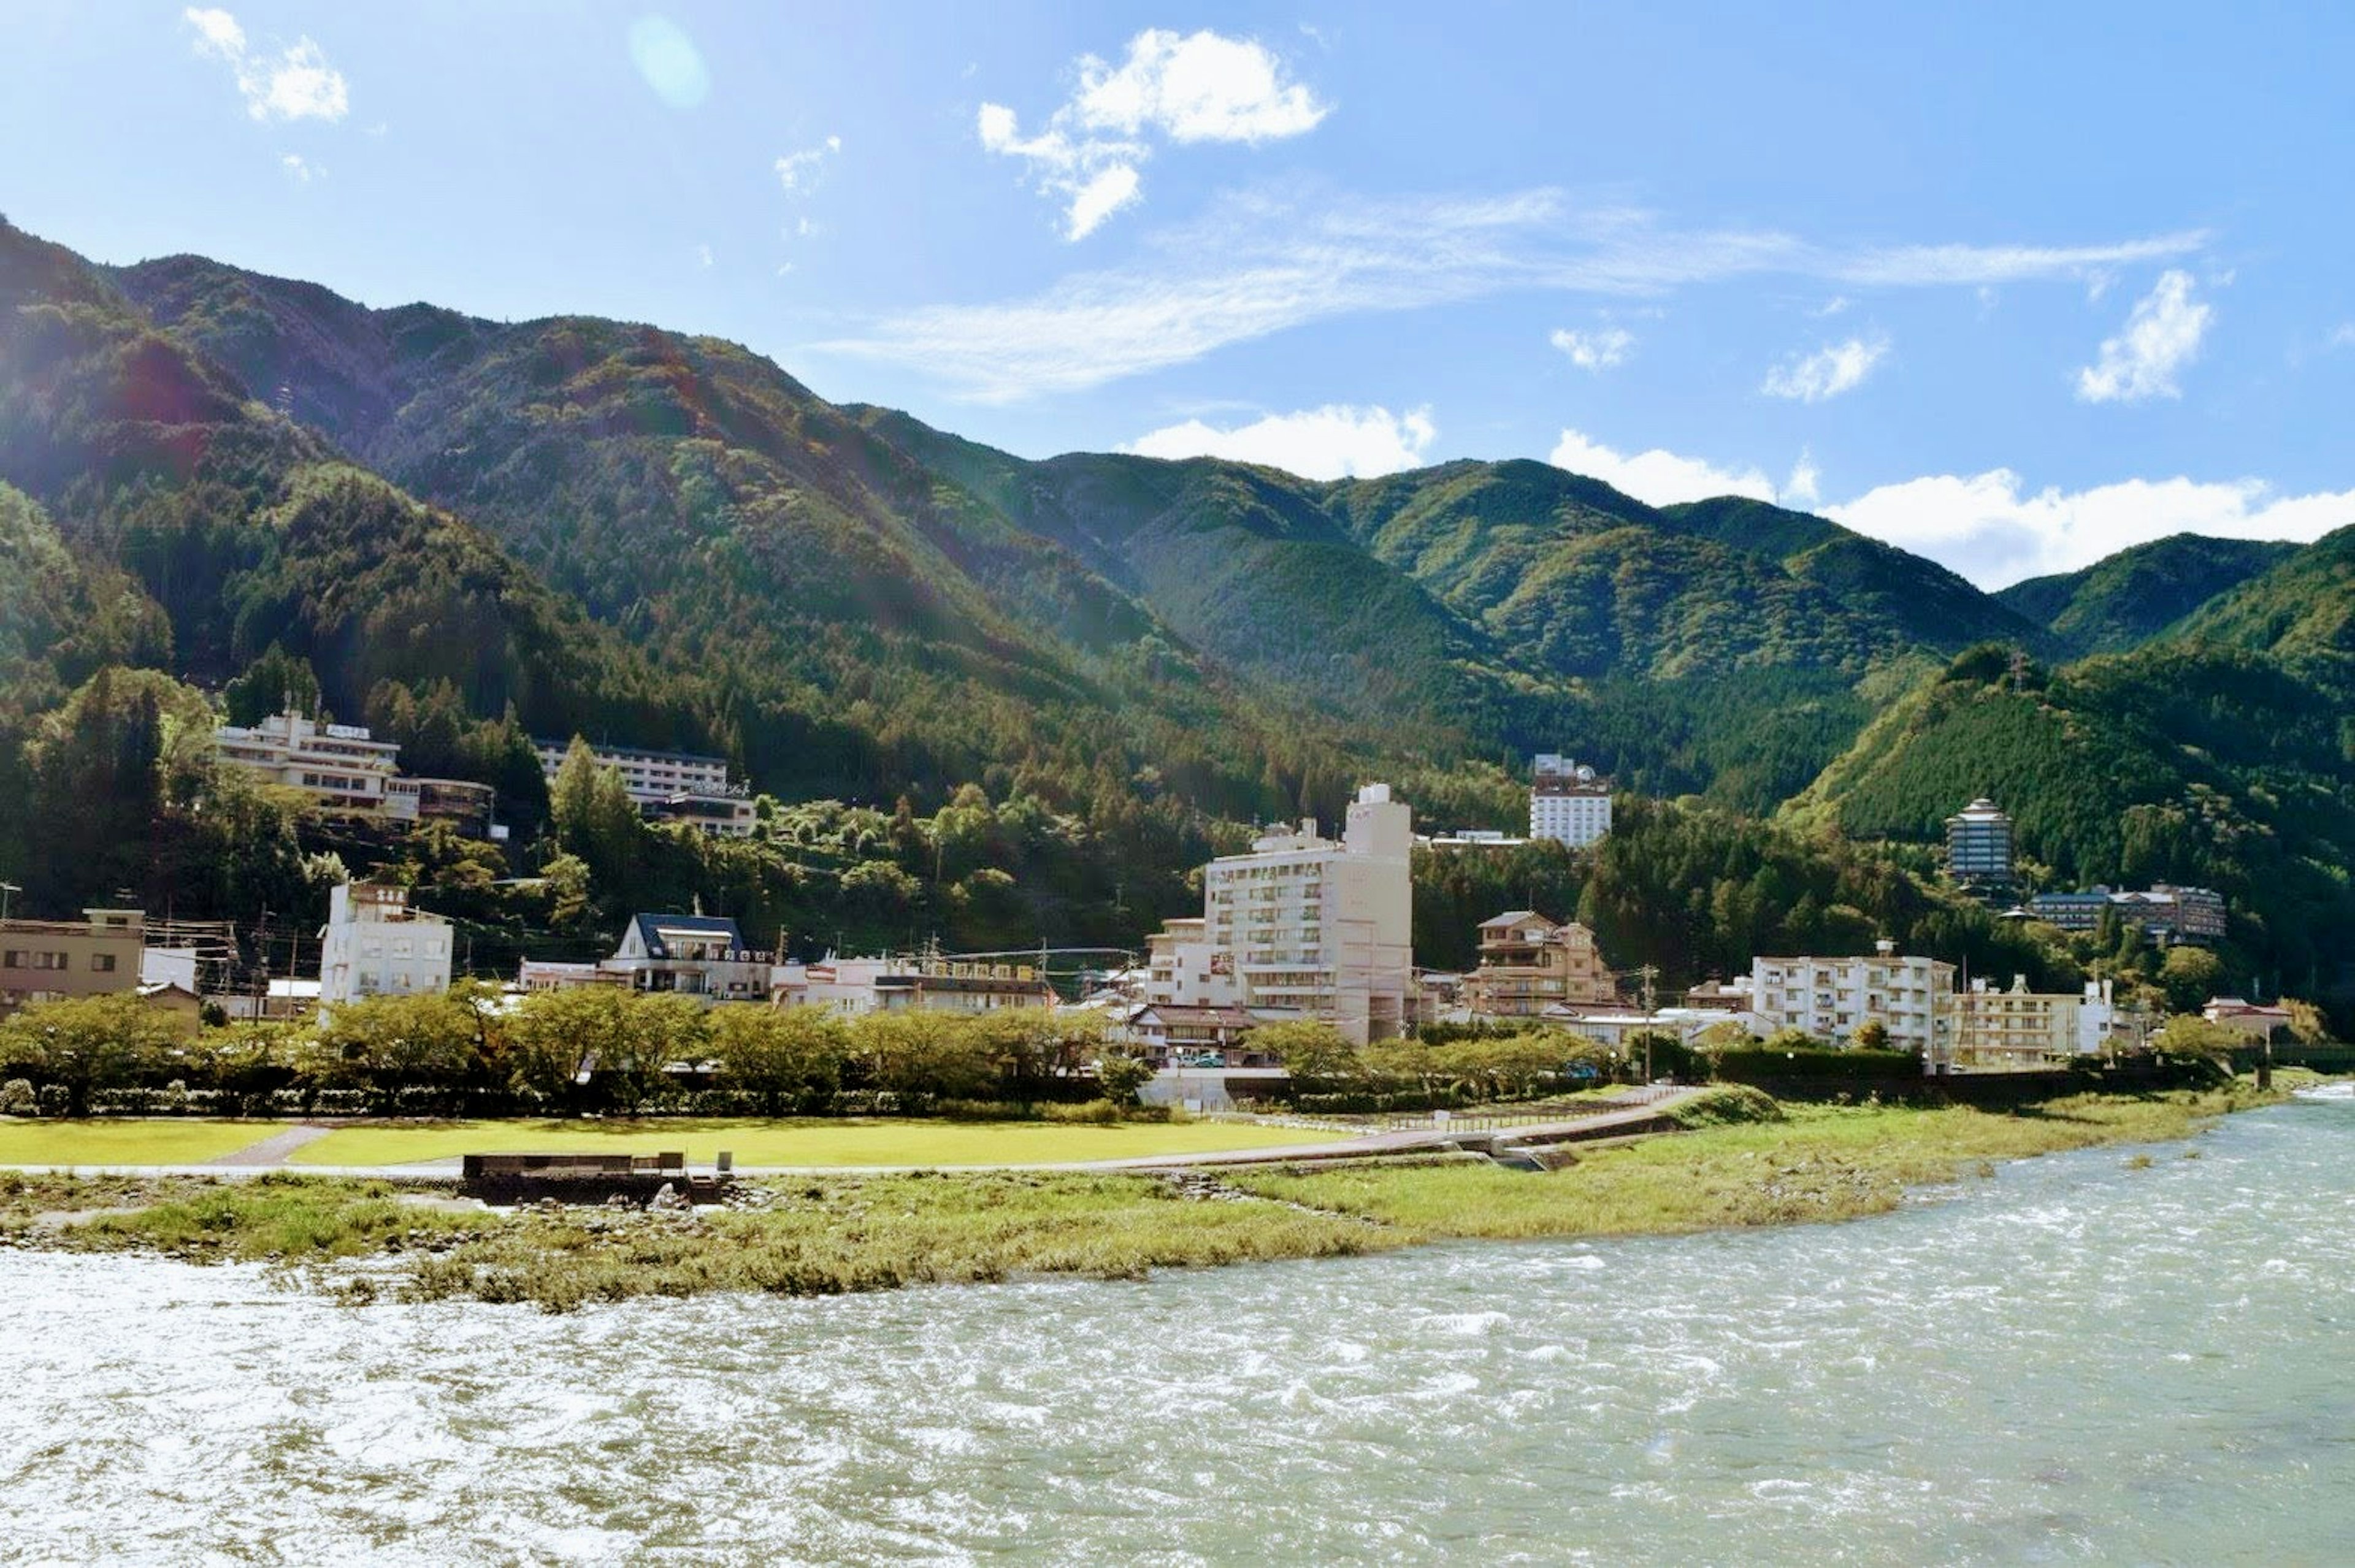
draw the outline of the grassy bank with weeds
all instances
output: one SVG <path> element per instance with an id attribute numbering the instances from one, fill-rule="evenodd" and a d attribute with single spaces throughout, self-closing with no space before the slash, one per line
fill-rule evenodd
<path id="1" fill-rule="evenodd" d="M 742 1182 L 730 1206 L 687 1212 L 540 1205 L 506 1213 L 470 1208 L 383 1183 L 276 1173 L 243 1179 L 0 1176 L 0 1243 L 80 1250 L 144 1250 L 194 1261 L 245 1260 L 314 1268 L 317 1281 L 350 1299 L 526 1301 L 559 1312 L 591 1302 L 728 1290 L 804 1296 L 1050 1275 L 1131 1279 L 1156 1268 L 1358 1254 L 1444 1239 L 1620 1236 L 1860 1217 L 1896 1208 L 1908 1187 L 1992 1174 L 1997 1161 L 2097 1145 L 2179 1139 L 2225 1113 L 2279 1101 L 2243 1084 L 2222 1091 L 2063 1100 L 2007 1115 L 1961 1108 L 1777 1106 L 1751 1091 L 1695 1105 L 1693 1132 L 1581 1151 L 1576 1164 L 1544 1175 L 1504 1169 L 1472 1157 L 1156 1175 L 1018 1171 L 843 1175 Z"/>

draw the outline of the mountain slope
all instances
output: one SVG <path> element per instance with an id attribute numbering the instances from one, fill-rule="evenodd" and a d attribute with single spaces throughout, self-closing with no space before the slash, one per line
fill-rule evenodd
<path id="1" fill-rule="evenodd" d="M 2192 534 L 2179 534 L 2129 548 L 2080 571 L 2027 580 L 1998 592 L 1998 600 L 2050 631 L 2062 647 L 2076 655 L 2126 651 L 2151 639 L 2211 600 L 2256 576 L 2297 552 L 2297 545 L 2278 542 L 2214 539 Z"/>
<path id="2" fill-rule="evenodd" d="M 2349 526 L 2282 557 L 2269 569 L 2211 599 L 2182 622 L 2176 634 L 2184 640 L 2219 642 L 2240 647 L 2266 650 L 2289 658 L 2324 661 L 2341 671 L 2355 659 L 2355 526 Z"/>

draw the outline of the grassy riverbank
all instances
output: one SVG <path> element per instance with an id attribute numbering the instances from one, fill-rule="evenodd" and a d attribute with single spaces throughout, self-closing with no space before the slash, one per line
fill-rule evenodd
<path id="1" fill-rule="evenodd" d="M 1992 1174 L 1996 1161 L 2096 1145 L 2179 1139 L 2218 1115 L 2279 1100 L 2242 1084 L 2227 1091 L 2066 1100 L 2005 1115 L 1963 1108 L 1789 1107 L 1786 1120 L 1723 1126 L 1583 1152 L 1574 1166 L 1540 1176 L 1466 1158 L 1315 1169 L 1270 1168 L 1170 1178 L 1064 1172 L 961 1172 L 783 1179 L 744 1184 L 742 1205 L 687 1214 L 549 1207 L 501 1215 L 398 1190 L 389 1184 L 273 1174 L 251 1179 L 0 1177 L 0 1238 L 16 1244 L 323 1265 L 322 1281 L 356 1297 L 472 1298 L 561 1310 L 591 1301 L 732 1289 L 811 1295 L 1053 1274 L 1132 1278 L 1154 1268 L 1363 1253 L 1444 1239 L 1611 1236 L 1860 1217 L 1897 1207 L 1909 1186 Z"/>

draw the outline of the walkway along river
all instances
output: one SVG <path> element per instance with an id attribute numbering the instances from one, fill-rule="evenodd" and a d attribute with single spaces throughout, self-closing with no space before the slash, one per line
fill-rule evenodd
<path id="1" fill-rule="evenodd" d="M 1049 1282 L 798 1301 L 719 1296 L 545 1315 L 469 1304 L 339 1307 L 244 1269 L 202 1269 L 144 1257 L 0 1253 L 0 1323 L 9 1418 L 0 1428 L 0 1556 L 114 1561 L 608 1562 L 642 1548 L 725 1561 L 1376 1562 L 1945 1561 L 2349 1562 L 2355 1542 L 2355 1101 L 2338 1097 L 2235 1116 L 2190 1144 L 2051 1156 L 1858 1223 L 1592 1244 L 1457 1244 L 1361 1259 L 1165 1274 L 1140 1284 Z"/>

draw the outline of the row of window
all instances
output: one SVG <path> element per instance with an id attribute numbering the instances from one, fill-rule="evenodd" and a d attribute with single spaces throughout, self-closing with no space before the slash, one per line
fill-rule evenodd
<path id="1" fill-rule="evenodd" d="M 69 952 L 37 950 L 7 950 L 0 954 L 0 967 L 42 971 L 66 971 L 71 968 L 71 955 Z M 118 966 L 118 955 L 101 953 L 91 955 L 90 967 L 93 973 L 115 973 Z"/>
<path id="2" fill-rule="evenodd" d="M 336 774 L 325 774 L 305 772 L 301 775 L 303 786 L 306 788 L 349 793 L 368 793 L 368 780 Z"/>

